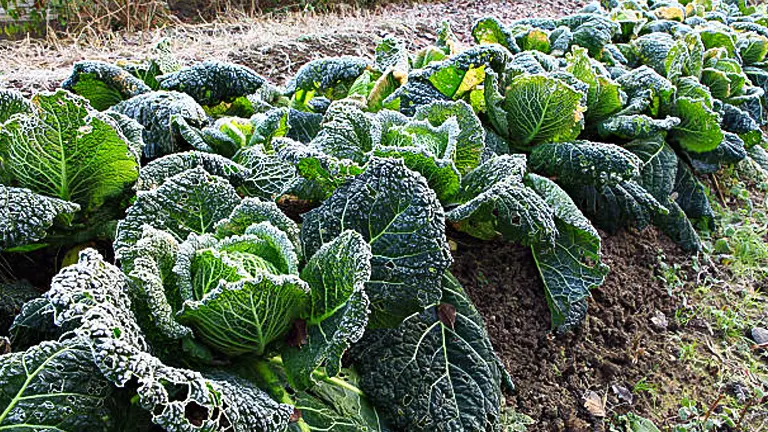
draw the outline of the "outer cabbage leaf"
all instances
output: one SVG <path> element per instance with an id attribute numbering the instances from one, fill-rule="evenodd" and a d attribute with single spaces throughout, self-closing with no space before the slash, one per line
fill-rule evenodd
<path id="1" fill-rule="evenodd" d="M 642 36 L 636 39 L 632 43 L 636 50 L 641 63 L 652 68 L 658 73 L 663 76 L 667 75 L 666 61 L 669 53 L 675 44 L 674 38 L 670 34 L 654 32 Z"/>
<path id="2" fill-rule="evenodd" d="M 721 117 L 714 111 L 708 108 L 703 100 L 695 100 L 688 97 L 679 97 L 676 102 L 674 115 L 681 119 L 681 123 L 669 132 L 669 141 L 679 145 L 688 151 L 701 153 L 715 149 L 723 141 L 723 133 L 720 127 Z"/>
<path id="3" fill-rule="evenodd" d="M 590 289 L 601 286 L 609 269 L 601 260 L 601 240 L 599 235 L 586 217 L 582 214 L 568 195 L 551 180 L 531 173 L 526 181 L 556 212 L 555 224 L 558 232 L 554 247 L 545 243 L 536 243 L 532 245 L 533 254 L 544 284 L 547 301 L 550 308 L 552 327 L 564 332 L 580 325 L 586 316 L 587 308 L 586 300 L 589 296 Z"/>
<path id="4" fill-rule="evenodd" d="M 340 99 L 346 97 L 351 86 L 369 65 L 368 61 L 359 57 L 345 56 L 341 57 L 312 60 L 301 67 L 296 74 L 286 85 L 285 92 L 301 99 L 309 99 L 316 93 L 332 100 Z"/>
<path id="5" fill-rule="evenodd" d="M 585 215 L 600 228 L 614 234 L 620 228 L 629 226 L 643 229 L 650 225 L 655 214 L 667 214 L 667 209 L 646 190 L 635 182 L 630 180 L 619 183 L 613 186 L 604 186 L 597 188 L 593 186 L 575 187 L 563 183 L 559 184 L 566 189 Z"/>
<path id="6" fill-rule="evenodd" d="M 496 18 L 490 17 L 479 19 L 472 27 L 472 36 L 477 44 L 491 44 L 495 43 L 503 46 L 509 50 L 512 54 L 520 52 L 520 48 L 517 44 L 513 34 L 502 24 Z"/>
<path id="7" fill-rule="evenodd" d="M 397 430 L 420 431 L 467 431 L 496 430 L 499 421 L 501 395 L 499 366 L 484 327 L 474 319 L 475 315 L 463 292 L 446 291 L 442 303 L 407 318 L 396 328 L 368 331 L 352 354 L 361 375 L 361 386 L 365 393 Z"/>
<path id="8" fill-rule="evenodd" d="M 507 239 L 527 245 L 538 243 L 553 243 L 556 233 L 553 210 L 533 191 L 521 183 L 511 180 L 505 180 L 488 187 L 485 191 L 463 204 L 447 212 L 447 219 L 456 225 L 458 229 L 476 237 L 484 239 L 490 239 L 495 237 L 500 233 Z"/>
<path id="9" fill-rule="evenodd" d="M 653 217 L 653 224 L 657 227 L 683 249 L 689 251 L 700 251 L 702 248 L 702 243 L 696 231 L 691 222 L 677 203 L 669 197 L 664 204 L 669 211 L 669 214 L 655 214 Z"/>
<path id="10" fill-rule="evenodd" d="M 76 339 L 61 341 L 46 341 L 25 351 L 0 356 L 0 389 L 0 430 L 52 430 L 69 432 L 84 431 L 102 431 L 115 430 L 118 426 L 110 409 L 110 402 L 114 389 L 100 373 L 93 361 L 90 346 L 82 340 Z"/>
<path id="11" fill-rule="evenodd" d="M 108 63 L 97 61 L 84 61 L 75 63 L 71 75 L 62 83 L 61 87 L 87 99 L 94 108 L 101 111 L 106 110 L 117 104 L 140 94 L 150 92 L 151 88 L 141 80 L 135 77 L 124 69 Z"/>
<path id="12" fill-rule="evenodd" d="M 349 228 L 359 232 L 370 244 L 373 255 L 371 280 L 365 285 L 372 304 L 371 324 L 375 327 L 394 327 L 407 315 L 421 310 L 440 299 L 440 279 L 442 272 L 452 263 L 446 240 L 443 209 L 424 178 L 406 168 L 402 161 L 374 158 L 365 172 L 340 188 L 318 208 L 305 214 L 302 229 L 302 239 L 305 256 L 311 256 L 323 245 Z"/>
<path id="13" fill-rule="evenodd" d="M 137 242 L 142 234 L 145 225 L 171 233 L 180 243 L 191 233 L 203 234 L 213 232 L 215 223 L 227 217 L 240 202 L 240 198 L 233 187 L 224 179 L 209 174 L 200 166 L 170 178 L 157 189 L 138 193 L 136 201 L 126 212 L 126 217 L 119 222 L 114 247 L 117 258 L 120 259 L 125 250 Z"/>
<path id="14" fill-rule="evenodd" d="M 298 347 L 290 347 L 282 352 L 282 357 L 288 378 L 294 388 L 305 389 L 313 385 L 312 372 L 323 365 L 327 376 L 334 377 L 341 371 L 342 355 L 363 336 L 368 320 L 370 302 L 365 291 L 365 284 L 370 279 L 372 254 L 369 246 L 360 234 L 354 231 L 345 231 L 336 239 L 323 245 L 309 261 L 301 273 L 301 278 L 309 284 L 310 288 L 309 304 L 303 317 L 308 325 L 306 343 Z"/>
<path id="15" fill-rule="evenodd" d="M 692 168 L 699 173 L 709 174 L 717 172 L 724 165 L 734 165 L 747 157 L 747 152 L 743 141 L 738 135 L 725 131 L 723 140 L 718 147 L 711 151 L 700 153 L 689 153 Z"/>
<path id="16" fill-rule="evenodd" d="M 678 157 L 672 148 L 664 141 L 663 136 L 659 136 L 648 139 L 635 140 L 625 145 L 625 148 L 639 157 L 642 161 L 642 166 L 640 176 L 637 182 L 660 202 L 665 202 L 672 193 L 674 187 L 678 163 Z"/>
<path id="17" fill-rule="evenodd" d="M 672 83 L 656 72 L 652 69 L 646 66 L 642 66 L 621 76 L 616 80 L 627 94 L 630 105 L 637 99 L 647 99 L 648 103 L 647 108 L 639 112 L 633 112 L 638 114 L 647 109 L 647 113 L 654 117 L 658 115 L 663 107 L 667 107 L 671 102 L 674 95 L 675 88 Z"/>
<path id="18" fill-rule="evenodd" d="M 147 191 L 156 189 L 170 178 L 189 170 L 199 167 L 209 174 L 226 179 L 235 187 L 243 185 L 246 180 L 252 177 L 252 172 L 244 167 L 222 156 L 196 151 L 190 151 L 165 156 L 155 160 L 142 167 L 138 183 L 138 190 Z"/>
<path id="19" fill-rule="evenodd" d="M 673 192 L 676 195 L 675 200 L 679 206 L 690 219 L 702 221 L 709 226 L 714 220 L 714 212 L 710 204 L 705 188 L 693 174 L 690 168 L 681 160 L 678 165 L 677 175 Z"/>
<path id="20" fill-rule="evenodd" d="M 413 146 L 402 147 L 388 146 L 377 148 L 372 154 L 378 157 L 402 159 L 408 168 L 422 175 L 427 181 L 430 187 L 436 194 L 441 203 L 448 204 L 453 202 L 460 189 L 461 176 L 452 160 L 440 159 L 428 150 Z"/>
<path id="21" fill-rule="evenodd" d="M 98 113 L 91 111 L 86 100 L 59 89 L 56 93 L 37 94 L 32 100 L 35 113 L 18 115 L 7 122 L 0 131 L 0 154 L 5 172 L 13 178 L 17 184 L 34 192 L 79 204 L 84 212 L 89 213 L 100 207 L 108 200 L 121 196 L 138 178 L 138 163 L 123 135 L 117 130 L 111 119 Z"/>
<path id="22" fill-rule="evenodd" d="M 27 189 L 8 187 L 0 184 L 0 251 L 23 247 L 45 239 L 56 220 L 71 220 L 81 207 L 77 204 L 36 194 Z"/>
<path id="23" fill-rule="evenodd" d="M 142 94 L 115 105 L 112 109 L 133 119 L 144 127 L 144 141 L 146 145 L 143 150 L 145 157 L 152 158 L 180 151 L 181 144 L 177 136 L 178 129 L 174 127 L 172 121 L 174 117 L 183 119 L 189 125 L 198 128 L 208 124 L 208 117 L 200 105 L 188 95 L 176 92 L 153 92 Z"/>
<path id="24" fill-rule="evenodd" d="M 635 114 L 631 115 L 617 115 L 609 118 L 602 122 L 598 126 L 598 132 L 602 138 L 615 137 L 622 139 L 629 140 L 650 138 L 662 133 L 670 130 L 680 124 L 680 119 L 675 117 L 667 117 L 664 119 L 654 119 L 642 114 Z"/>
<path id="25" fill-rule="evenodd" d="M 12 115 L 20 113 L 26 113 L 28 114 L 33 112 L 33 106 L 23 95 L 23 94 L 15 90 L 0 89 L 0 125 L 4 124 Z"/>
<path id="26" fill-rule="evenodd" d="M 633 179 L 640 174 L 641 160 L 626 149 L 613 144 L 598 143 L 586 141 L 575 141 L 562 143 L 543 144 L 534 148 L 529 159 L 529 168 L 533 171 L 544 176 L 557 177 L 558 181 L 566 184 L 599 186 L 604 185 L 612 186 L 624 181 Z"/>
<path id="27" fill-rule="evenodd" d="M 503 99 L 488 93 L 495 92 L 495 86 L 486 82 L 486 101 L 491 122 L 498 131 L 518 147 L 527 148 L 543 142 L 559 142 L 574 140 L 583 128 L 583 113 L 586 109 L 581 103 L 583 94 L 561 80 L 542 75 L 519 75 L 511 80 L 506 89 L 506 93 Z"/>
<path id="28" fill-rule="evenodd" d="M 268 222 L 287 235 L 293 245 L 297 254 L 301 254 L 300 240 L 299 242 L 300 231 L 298 225 L 281 211 L 274 202 L 263 202 L 256 198 L 246 198 L 234 208 L 229 216 L 218 221 L 215 225 L 215 232 L 217 237 L 221 239 L 229 236 L 245 234 L 246 230 L 251 226 L 263 222 Z"/>
<path id="29" fill-rule="evenodd" d="M 188 94 L 198 103 L 205 106 L 214 106 L 224 102 L 231 102 L 238 98 L 256 93 L 265 83 L 265 79 L 256 74 L 252 69 L 243 66 L 211 60 L 207 60 L 182 69 L 176 72 L 157 77 L 160 87 L 165 90 L 177 91 Z"/>

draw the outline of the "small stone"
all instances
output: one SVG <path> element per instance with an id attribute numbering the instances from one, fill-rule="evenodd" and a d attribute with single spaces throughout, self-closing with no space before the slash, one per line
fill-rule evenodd
<path id="1" fill-rule="evenodd" d="M 631 391 L 625 387 L 615 384 L 611 387 L 613 392 L 617 395 L 618 399 L 626 402 L 632 405 L 634 399 Z"/>
<path id="2" fill-rule="evenodd" d="M 768 347 L 768 329 L 763 328 L 759 327 L 752 328 L 752 337 L 755 342 L 758 346 L 763 346 Z"/>
<path id="3" fill-rule="evenodd" d="M 662 331 L 666 330 L 669 324 L 667 317 L 660 311 L 656 310 L 654 316 L 650 319 L 651 323 L 656 330 Z"/>
<path id="4" fill-rule="evenodd" d="M 584 394 L 583 398 L 584 402 L 584 406 L 591 415 L 595 417 L 602 418 L 606 417 L 606 411 L 602 400 L 596 392 L 589 390 Z"/>

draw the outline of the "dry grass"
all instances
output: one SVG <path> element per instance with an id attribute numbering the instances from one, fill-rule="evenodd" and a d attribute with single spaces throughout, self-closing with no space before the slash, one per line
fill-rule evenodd
<path id="1" fill-rule="evenodd" d="M 386 34 L 393 34 L 401 38 L 413 49 L 433 42 L 435 25 L 445 19 L 452 21 L 456 34 L 466 40 L 470 38 L 469 31 L 473 22 L 483 16 L 494 15 L 504 20 L 530 16 L 557 16 L 571 11 L 583 4 L 583 0 L 454 0 L 416 3 L 392 2 L 372 9 L 340 8 L 328 13 L 292 12 L 259 16 L 231 14 L 210 23 L 191 25 L 179 23 L 144 32 L 99 32 L 89 27 L 62 37 L 50 36 L 45 39 L 24 39 L 16 41 L 0 41 L 0 86 L 15 87 L 28 94 L 43 90 L 52 90 L 69 74 L 72 64 L 85 59 L 113 62 L 119 59 L 141 59 L 147 57 L 153 42 L 162 37 L 171 38 L 177 56 L 186 64 L 210 58 L 245 64 L 278 84 L 283 82 L 303 64 L 312 59 L 343 54 L 367 56 L 371 54 L 378 39 Z"/>

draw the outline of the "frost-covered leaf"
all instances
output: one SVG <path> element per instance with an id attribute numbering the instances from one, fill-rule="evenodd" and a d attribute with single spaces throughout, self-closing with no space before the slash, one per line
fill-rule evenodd
<path id="1" fill-rule="evenodd" d="M 23 94 L 15 90 L 4 89 L 0 89 L 0 125 L 7 121 L 12 115 L 20 113 L 31 113 L 33 110 L 33 106 L 23 95 Z"/>
<path id="2" fill-rule="evenodd" d="M 670 34 L 656 32 L 644 35 L 634 40 L 632 43 L 636 50 L 641 63 L 653 69 L 662 76 L 666 76 L 667 73 L 666 62 L 668 54 L 675 44 L 675 40 Z"/>
<path id="3" fill-rule="evenodd" d="M 37 194 L 27 189 L 10 187 L 0 184 L 0 251 L 27 246 L 44 240 L 57 219 L 63 221 L 71 220 L 81 207 L 77 204 Z"/>
<path id="4" fill-rule="evenodd" d="M 366 291 L 372 302 L 372 325 L 379 327 L 394 327 L 407 315 L 418 311 L 440 299 L 440 279 L 442 272 L 452 263 L 445 236 L 444 216 L 442 208 L 434 193 L 421 176 L 407 169 L 402 161 L 387 159 L 373 159 L 365 172 L 340 188 L 318 208 L 305 214 L 302 229 L 302 238 L 305 256 L 311 256 L 324 244 L 349 229 L 359 232 L 370 245 L 373 254 L 371 279 L 366 285 Z"/>
<path id="5" fill-rule="evenodd" d="M 503 97 L 490 95 L 489 92 L 495 91 L 494 86 L 486 82 L 485 91 L 489 117 L 496 130 L 518 147 L 527 148 L 540 143 L 569 141 L 575 139 L 583 128 L 583 113 L 586 108 L 581 104 L 582 94 L 563 81 L 543 75 L 519 75 L 511 80 L 507 86 Z"/>
<path id="6" fill-rule="evenodd" d="M 499 367 L 485 329 L 475 321 L 473 311 L 467 309 L 469 303 L 460 292 L 446 291 L 441 303 L 408 317 L 397 328 L 368 331 L 352 355 L 361 376 L 361 387 L 397 430 L 420 431 L 442 430 L 456 432 L 494 430 L 498 427 L 501 396 Z M 440 318 L 452 315 L 452 320 Z"/>
<path id="7" fill-rule="evenodd" d="M 617 145 L 585 141 L 562 142 L 536 146 L 530 154 L 528 165 L 532 171 L 545 176 L 556 177 L 559 182 L 577 185 L 607 185 L 612 186 L 623 181 L 633 179 L 639 175 L 642 162 L 637 156 Z"/>
<path id="8" fill-rule="evenodd" d="M 215 230 L 217 238 L 224 238 L 230 236 L 244 234 L 249 226 L 262 222 L 268 222 L 285 233 L 293 244 L 297 253 L 301 252 L 299 237 L 300 233 L 299 228 L 296 223 L 286 216 L 277 206 L 274 202 L 263 202 L 256 198 L 246 198 L 234 208 L 229 216 L 218 221 L 215 225 Z"/>
<path id="9" fill-rule="evenodd" d="M 196 151 L 190 151 L 168 155 L 153 161 L 142 167 L 138 183 L 138 191 L 148 191 L 156 189 L 162 185 L 170 178 L 189 170 L 199 167 L 209 174 L 226 179 L 231 184 L 236 187 L 244 184 L 245 180 L 251 177 L 252 172 L 244 167 L 224 157 L 218 155 Z"/>
<path id="10" fill-rule="evenodd" d="M 126 217 L 119 222 L 114 246 L 118 259 L 125 249 L 136 243 L 142 234 L 144 225 L 168 232 L 181 242 L 191 233 L 203 234 L 213 232 L 215 223 L 227 217 L 240 202 L 240 198 L 233 187 L 224 179 L 209 174 L 199 166 L 170 178 L 156 189 L 137 193 L 137 200 L 126 212 Z"/>
<path id="11" fill-rule="evenodd" d="M 285 92 L 301 99 L 310 99 L 316 93 L 332 100 L 336 100 L 346 97 L 349 90 L 354 81 L 358 78 L 369 65 L 368 61 L 360 57 L 345 56 L 313 60 L 303 65 L 292 79 L 286 85 Z"/>
<path id="12" fill-rule="evenodd" d="M 369 300 L 365 290 L 365 284 L 371 276 L 371 261 L 372 257 L 369 246 L 360 234 L 352 230 L 344 232 L 337 238 L 321 247 L 309 261 L 301 273 L 301 277 L 310 287 L 309 304 L 304 315 L 308 328 L 306 344 L 284 350 L 282 356 L 289 380 L 295 388 L 302 389 L 310 387 L 313 383 L 312 372 L 323 365 L 327 376 L 333 377 L 340 373 L 342 356 L 350 346 L 361 338 L 368 322 L 369 308 Z"/>
<path id="13" fill-rule="evenodd" d="M 662 133 L 670 130 L 680 124 L 680 119 L 675 117 L 667 117 L 664 119 L 654 119 L 642 114 L 634 114 L 632 115 L 618 115 L 610 117 L 598 125 L 598 132 L 602 138 L 614 137 L 627 140 L 642 139 L 650 138 Z"/>
<path id="14" fill-rule="evenodd" d="M 165 90 L 182 92 L 189 95 L 198 103 L 205 106 L 214 106 L 224 102 L 231 102 L 238 98 L 256 93 L 266 83 L 265 79 L 256 74 L 253 70 L 244 66 L 211 60 L 206 60 L 175 72 L 157 77 L 160 87 Z"/>
<path id="15" fill-rule="evenodd" d="M 269 432 L 284 431 L 292 411 L 292 407 L 274 402 L 265 393 L 246 381 L 224 373 L 216 373 L 206 377 L 195 371 L 167 366 L 148 352 L 148 347 L 131 309 L 126 278 L 119 269 L 105 262 L 96 251 L 89 249 L 81 252 L 79 262 L 62 270 L 54 279 L 46 297 L 56 310 L 55 323 L 60 326 L 75 325 L 74 335 L 86 343 L 91 354 L 91 362 L 96 365 L 104 377 L 117 387 L 125 387 L 128 382 L 136 382 L 137 403 L 150 414 L 154 423 L 170 432 L 232 428 L 237 431 L 255 428 Z"/>
<path id="16" fill-rule="evenodd" d="M 138 162 L 122 134 L 118 132 L 110 118 L 91 110 L 86 100 L 59 89 L 56 93 L 44 93 L 36 95 L 32 100 L 33 112 L 15 116 L 5 124 L 0 132 L 0 157 L 5 172 L 20 186 L 40 194 L 79 204 L 84 212 L 89 213 L 99 208 L 108 200 L 121 196 L 138 178 Z"/>
<path id="17" fill-rule="evenodd" d="M 182 144 L 177 136 L 178 131 L 173 125 L 172 121 L 174 117 L 183 119 L 185 123 L 193 127 L 200 128 L 208 123 L 208 118 L 203 108 L 188 95 L 176 92 L 152 92 L 142 94 L 113 106 L 112 109 L 133 119 L 144 127 L 144 157 L 153 158 L 164 155 L 174 153 L 181 150 Z"/>
<path id="18" fill-rule="evenodd" d="M 453 202 L 460 189 L 461 176 L 452 160 L 448 159 L 440 159 L 428 150 L 412 146 L 402 147 L 389 146 L 376 148 L 373 153 L 376 157 L 402 159 L 409 169 L 421 174 L 427 181 L 430 187 L 436 194 L 441 203 L 448 204 Z"/>
<path id="19" fill-rule="evenodd" d="M 479 20 L 472 26 L 472 35 L 476 43 L 481 44 L 491 44 L 495 43 L 503 46 L 509 50 L 513 54 L 520 51 L 513 34 L 502 24 L 496 19 L 492 17 L 487 17 Z"/>
<path id="20" fill-rule="evenodd" d="M 370 151 L 380 143 L 382 130 L 377 118 L 371 114 L 363 111 L 363 106 L 352 101 L 344 101 L 333 102 L 326 113 L 320 132 L 311 142 L 312 147 L 334 157 L 342 159 L 348 159 L 360 164 L 364 163 L 366 159 L 366 153 Z"/>
<path id="21" fill-rule="evenodd" d="M 83 61 L 75 63 L 72 73 L 61 85 L 61 87 L 87 99 L 94 108 L 101 111 L 106 110 L 117 104 L 140 94 L 150 92 L 151 88 L 141 80 L 135 77 L 124 69 L 108 63 L 97 61 Z"/>
<path id="22" fill-rule="evenodd" d="M 557 233 L 554 246 L 546 243 L 534 243 L 531 248 L 543 281 L 547 300 L 550 309 L 552 327 L 564 332 L 580 325 L 586 316 L 587 306 L 586 300 L 589 296 L 590 290 L 602 285 L 609 268 L 601 262 L 601 240 L 599 235 L 568 195 L 554 181 L 530 173 L 526 182 L 555 210 Z"/>
<path id="23" fill-rule="evenodd" d="M 0 430 L 52 430 L 65 432 L 114 430 L 118 427 L 110 410 L 110 399 L 115 389 L 100 373 L 93 361 L 90 346 L 79 338 L 62 341 L 46 341 L 25 351 L 0 356 Z"/>
<path id="24" fill-rule="evenodd" d="M 296 181 L 298 177 L 296 168 L 292 165 L 274 153 L 269 154 L 262 150 L 261 146 L 253 146 L 240 151 L 233 159 L 247 169 L 249 173 L 239 189 L 244 195 L 269 200 L 274 200 L 285 194 Z"/>
<path id="25" fill-rule="evenodd" d="M 489 185 L 482 189 L 474 186 L 478 186 L 476 182 L 484 177 L 491 181 L 495 180 L 484 176 L 469 179 L 473 183 L 465 185 L 465 196 L 468 200 L 459 206 L 452 209 L 446 214 L 447 219 L 456 225 L 458 229 L 479 238 L 490 239 L 502 234 L 507 239 L 529 245 L 535 243 L 552 243 L 556 234 L 553 209 L 533 191 L 513 176 Z M 482 191 L 475 196 L 470 196 L 468 191 Z"/>

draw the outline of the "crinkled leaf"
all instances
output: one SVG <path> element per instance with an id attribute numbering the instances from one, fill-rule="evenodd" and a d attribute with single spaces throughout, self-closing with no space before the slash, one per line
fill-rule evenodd
<path id="1" fill-rule="evenodd" d="M 491 44 L 495 43 L 503 46 L 513 53 L 516 53 L 520 51 L 513 34 L 502 24 L 496 18 L 490 17 L 479 19 L 473 26 L 472 31 L 472 35 L 476 43 L 481 44 Z"/>
<path id="2" fill-rule="evenodd" d="M 45 239 L 57 219 L 62 221 L 71 220 L 81 207 L 77 204 L 37 194 L 27 189 L 10 187 L 0 184 L 0 251 L 26 246 Z"/>
<path id="3" fill-rule="evenodd" d="M 664 119 L 654 119 L 645 115 L 639 114 L 631 115 L 618 115 L 610 117 L 598 125 L 598 132 L 602 138 L 615 137 L 626 140 L 643 139 L 650 138 L 660 133 L 668 131 L 680 124 L 680 119 L 675 117 L 667 117 Z"/>
<path id="4" fill-rule="evenodd" d="M 240 202 L 240 198 L 233 187 L 224 179 L 209 174 L 200 166 L 167 179 L 159 188 L 138 193 L 136 201 L 126 212 L 126 217 L 119 222 L 114 246 L 118 260 L 125 249 L 136 243 L 141 236 L 144 224 L 170 233 L 179 241 L 183 241 L 191 233 L 203 234 L 213 232 L 215 223 L 227 217 Z"/>
<path id="5" fill-rule="evenodd" d="M 586 49 L 580 48 L 574 48 L 573 52 L 567 55 L 568 63 L 566 70 L 590 87 L 587 93 L 587 110 L 585 114 L 587 124 L 601 120 L 620 110 L 623 104 L 625 96 L 621 90 L 619 85 L 613 81 L 610 77 L 597 73 L 590 59 L 587 55 Z"/>
<path id="6" fill-rule="evenodd" d="M 513 179 L 507 179 L 491 186 L 465 203 L 449 211 L 446 215 L 447 219 L 456 225 L 458 229 L 476 237 L 484 239 L 489 239 L 501 234 L 507 239 L 527 245 L 538 243 L 552 244 L 557 232 L 554 223 L 554 214 L 552 208 L 531 189 Z"/>
<path id="7" fill-rule="evenodd" d="M 589 296 L 590 289 L 601 286 L 609 268 L 601 262 L 601 240 L 597 232 L 571 199 L 558 185 L 546 178 L 532 174 L 528 176 L 528 183 L 556 212 L 555 223 L 558 231 L 554 247 L 545 243 L 532 244 L 533 254 L 544 284 L 547 301 L 550 309 L 552 326 L 560 331 L 565 331 L 576 327 L 582 323 L 586 315 L 587 307 L 586 300 Z"/>
<path id="8" fill-rule="evenodd" d="M 486 82 L 486 98 L 490 119 L 496 130 L 518 147 L 530 147 L 540 143 L 569 141 L 575 139 L 583 128 L 583 114 L 585 107 L 581 104 L 582 94 L 561 80 L 542 75 L 519 75 L 510 81 L 503 99 L 499 100 L 489 96 L 489 91 L 494 91 L 493 86 Z"/>
<path id="9" fill-rule="evenodd" d="M 75 63 L 71 75 L 62 83 L 61 87 L 87 99 L 94 108 L 101 111 L 106 110 L 117 104 L 140 94 L 150 92 L 151 88 L 141 80 L 135 77 L 124 69 L 114 65 L 98 61 L 84 61 Z"/>
<path id="10" fill-rule="evenodd" d="M 122 195 L 138 178 L 138 162 L 122 134 L 118 132 L 111 119 L 90 109 L 86 100 L 59 89 L 56 93 L 40 93 L 32 99 L 33 113 L 17 115 L 5 124 L 0 132 L 0 158 L 3 162 L 3 169 L 21 186 L 34 192 L 79 204 L 84 212 L 90 213 L 100 207 L 108 200 Z"/>
<path id="11" fill-rule="evenodd" d="M 296 167 L 286 161 L 274 153 L 270 154 L 262 150 L 261 146 L 253 146 L 242 150 L 235 156 L 234 160 L 246 168 L 250 173 L 238 189 L 247 196 L 260 198 L 266 200 L 274 200 L 285 194 L 296 181 L 298 177 Z"/>
<path id="12" fill-rule="evenodd" d="M 363 72 L 369 65 L 368 61 L 360 57 L 345 56 L 313 60 L 302 66 L 293 78 L 286 85 L 285 93 L 303 97 L 300 93 L 323 95 L 332 100 L 340 99 L 347 96 L 348 91 L 352 84 Z"/>
<path id="13" fill-rule="evenodd" d="M 138 183 L 138 191 L 148 191 L 156 189 L 162 185 L 170 178 L 182 173 L 199 167 L 209 174 L 225 179 L 234 186 L 243 185 L 246 179 L 251 177 L 252 173 L 246 168 L 224 157 L 218 155 L 196 151 L 190 151 L 165 156 L 155 160 L 142 167 Z"/>
<path id="14" fill-rule="evenodd" d="M 33 109 L 32 105 L 23 95 L 23 94 L 15 90 L 5 89 L 0 89 L 0 126 L 9 119 L 9 118 L 15 114 L 24 113 L 32 113 Z"/>
<path id="15" fill-rule="evenodd" d="M 361 386 L 365 393 L 397 430 L 420 431 L 447 431 L 494 430 L 498 427 L 501 396 L 499 367 L 489 339 L 482 326 L 473 319 L 473 312 L 464 307 L 469 303 L 462 299 L 463 293 L 447 292 L 443 303 L 408 317 L 397 328 L 372 330 L 367 333 L 352 354 L 361 375 Z M 440 310 L 455 310 L 455 321 L 447 323 L 440 319 Z"/>
<path id="16" fill-rule="evenodd" d="M 639 158 L 627 150 L 617 145 L 584 141 L 573 141 L 560 143 L 542 144 L 534 148 L 530 155 L 528 162 L 530 170 L 545 176 L 556 177 L 560 183 L 579 185 L 607 185 L 612 186 L 624 181 L 632 179 L 639 175 L 642 163 Z"/>
<path id="17" fill-rule="evenodd" d="M 678 165 L 677 175 L 673 192 L 677 203 L 689 218 L 695 220 L 701 220 L 706 224 L 710 224 L 714 219 L 714 212 L 710 204 L 705 188 L 693 174 L 690 168 L 681 160 Z"/>
<path id="18" fill-rule="evenodd" d="M 372 304 L 372 325 L 378 327 L 393 327 L 409 314 L 423 309 L 440 298 L 440 279 L 442 272 L 452 263 L 445 236 L 444 215 L 441 205 L 423 177 L 407 169 L 402 161 L 387 159 L 373 159 L 365 172 L 340 188 L 318 208 L 305 214 L 302 229 L 302 238 L 305 256 L 311 256 L 326 242 L 348 229 L 352 229 L 360 233 L 370 245 L 373 254 L 371 279 L 365 287 Z"/>
<path id="19" fill-rule="evenodd" d="M 176 135 L 177 129 L 172 126 L 173 117 L 183 118 L 185 123 L 193 127 L 200 128 L 208 123 L 207 115 L 200 105 L 188 95 L 176 92 L 153 92 L 142 94 L 113 106 L 112 109 L 133 119 L 144 127 L 144 141 L 147 145 L 143 148 L 145 157 L 152 158 L 177 152 L 182 146 Z"/>
<path id="20" fill-rule="evenodd" d="M 345 231 L 336 239 L 323 245 L 309 261 L 301 273 L 301 278 L 310 286 L 309 305 L 304 315 L 308 326 L 307 343 L 297 347 L 290 347 L 281 353 L 289 380 L 295 388 L 305 389 L 313 385 L 312 372 L 323 365 L 327 376 L 334 377 L 341 371 L 341 359 L 346 350 L 362 337 L 368 322 L 369 308 L 369 299 L 365 292 L 365 284 L 371 276 L 371 254 L 369 246 L 360 234 L 354 231 Z"/>
<path id="21" fill-rule="evenodd" d="M 244 66 L 211 60 L 206 60 L 175 72 L 157 77 L 161 89 L 181 92 L 189 95 L 198 103 L 205 106 L 214 106 L 224 102 L 231 102 L 238 98 L 255 93 L 265 84 L 265 79 L 256 74 L 253 70 Z"/>

